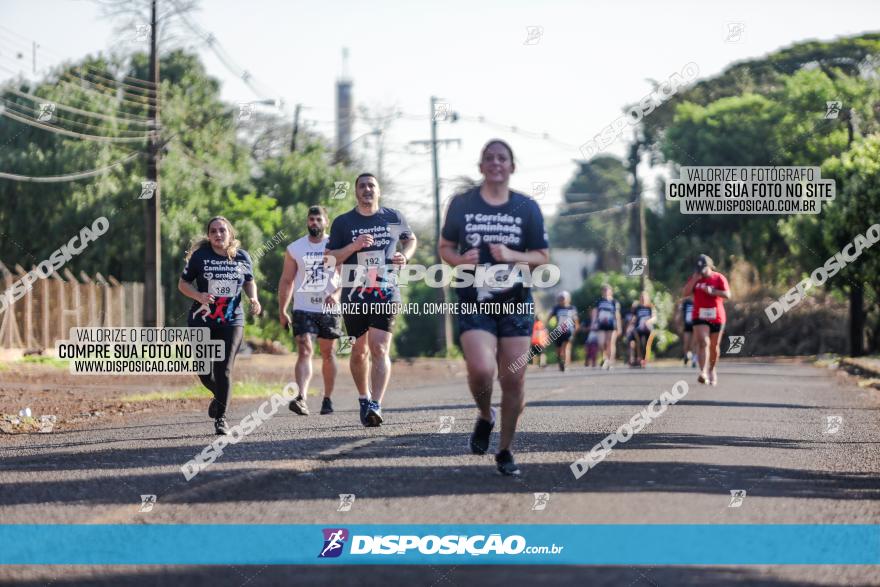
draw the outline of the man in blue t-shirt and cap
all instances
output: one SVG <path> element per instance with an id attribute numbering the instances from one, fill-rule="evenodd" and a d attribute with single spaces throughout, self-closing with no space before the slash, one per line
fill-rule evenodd
<path id="1" fill-rule="evenodd" d="M 343 283 L 349 284 L 352 272 L 356 272 L 360 285 L 344 285 L 341 294 L 342 316 L 349 336 L 355 337 L 350 359 L 350 368 L 359 396 L 361 422 L 366 426 L 379 426 L 382 422 L 381 403 L 390 378 L 390 359 L 391 333 L 396 315 L 392 308 L 401 301 L 395 272 L 405 265 L 415 252 L 417 241 L 402 213 L 398 210 L 379 206 L 380 190 L 377 178 L 369 173 L 363 173 L 356 178 L 355 187 L 357 206 L 334 220 L 331 226 L 326 254 L 333 257 L 343 276 Z M 399 242 L 401 251 L 396 250 Z"/>

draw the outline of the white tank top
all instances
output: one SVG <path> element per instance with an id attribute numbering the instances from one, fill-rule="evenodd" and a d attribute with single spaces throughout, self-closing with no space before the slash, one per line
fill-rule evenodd
<path id="1" fill-rule="evenodd" d="M 323 257 L 329 238 L 325 236 L 320 243 L 312 243 L 306 235 L 288 245 L 286 250 L 296 262 L 297 269 L 294 279 L 293 309 L 311 312 L 322 313 L 325 297 L 336 290 L 337 283 L 335 272 L 329 272 L 324 266 Z"/>

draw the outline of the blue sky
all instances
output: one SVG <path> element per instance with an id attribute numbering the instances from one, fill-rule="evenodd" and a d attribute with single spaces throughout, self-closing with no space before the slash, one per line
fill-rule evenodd
<path id="1" fill-rule="evenodd" d="M 341 48 L 349 47 L 355 104 L 376 108 L 396 106 L 405 113 L 425 118 L 396 120 L 388 135 L 384 167 L 397 184 L 385 202 L 416 212 L 431 194 L 429 157 L 408 152 L 408 141 L 429 138 L 429 97 L 440 95 L 452 109 L 470 117 L 483 116 L 502 127 L 467 121 L 441 124 L 439 138 L 461 138 L 462 144 L 441 150 L 441 177 L 477 176 L 476 161 L 484 141 L 497 136 L 512 143 L 519 163 L 512 187 L 528 193 L 534 182 L 547 182 L 550 190 L 541 202 L 546 214 L 554 210 L 581 154 L 576 149 L 622 113 L 623 105 L 634 102 L 652 90 L 648 78 L 663 80 L 691 61 L 699 65 L 700 77 L 712 76 L 734 61 L 755 57 L 805 39 L 828 39 L 865 32 L 866 15 L 876 11 L 875 1 L 839 0 L 831 4 L 816 1 L 656 2 L 630 0 L 613 2 L 524 1 L 366 2 L 313 2 L 204 0 L 192 19 L 216 37 L 230 56 L 269 89 L 270 97 L 282 96 L 289 116 L 295 103 L 304 104 L 303 116 L 318 130 L 333 137 L 334 82 L 341 73 Z M 97 4 L 87 0 L 2 0 L 2 24 L 22 37 L 13 37 L 0 29 L 0 65 L 11 66 L 10 42 L 33 38 L 50 52 L 38 50 L 38 66 L 110 49 L 127 50 L 113 30 L 118 23 L 101 18 Z M 223 66 L 194 35 L 183 42 L 197 46 L 211 74 L 223 82 L 223 98 L 235 103 L 260 98 Z M 510 125 L 531 132 L 546 133 L 571 147 L 510 131 Z M 743 34 L 735 43 L 727 39 L 728 23 L 743 23 Z M 625 144 L 620 139 L 605 150 L 622 156 Z M 542 27 L 536 41 L 527 43 L 528 27 Z M 370 130 L 359 122 L 354 137 Z M 11 76 L 0 69 L 0 80 Z"/>

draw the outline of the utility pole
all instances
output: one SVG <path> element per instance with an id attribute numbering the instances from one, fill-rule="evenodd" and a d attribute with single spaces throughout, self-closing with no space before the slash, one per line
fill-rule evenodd
<path id="1" fill-rule="evenodd" d="M 161 301 L 161 252 L 160 197 L 159 174 L 161 145 L 159 139 L 159 108 L 160 68 L 157 47 L 158 36 L 157 29 L 157 0 L 151 0 L 151 29 L 149 71 L 149 77 L 156 91 L 154 97 L 149 101 L 148 114 L 150 132 L 148 143 L 147 181 L 156 182 L 152 197 L 145 199 L 145 224 L 146 228 L 143 324 L 147 327 L 163 327 L 160 311 Z"/>
<path id="2" fill-rule="evenodd" d="M 32 71 L 35 76 L 36 74 L 36 51 L 39 46 L 36 42 L 37 41 L 33 41 L 32 44 Z"/>
<path id="3" fill-rule="evenodd" d="M 633 257 L 647 258 L 645 213 L 641 182 L 639 181 L 637 168 L 640 160 L 641 145 L 637 134 L 634 134 L 634 139 L 630 149 L 628 160 L 630 173 L 632 177 L 631 202 L 637 204 L 632 209 L 630 215 L 630 250 Z M 645 266 L 640 278 L 642 291 L 646 288 L 649 277 L 650 263 Z"/>
<path id="4" fill-rule="evenodd" d="M 291 144 L 291 152 L 296 152 L 296 145 L 297 137 L 299 130 L 299 123 L 301 107 L 301 104 L 296 104 L 295 109 L 294 115 L 293 130 Z"/>
<path id="5" fill-rule="evenodd" d="M 864 301 L 864 290 L 862 284 L 853 281 L 849 293 L 849 320 L 850 356 L 859 357 L 865 355 L 864 338 L 865 320 Z M 846 122 L 848 134 L 847 149 L 851 148 L 852 143 L 858 131 L 854 108 L 848 108 L 842 112 L 842 117 Z"/>
<path id="6" fill-rule="evenodd" d="M 398 116 L 396 109 L 392 112 L 385 111 L 372 113 L 368 108 L 361 106 L 359 113 L 359 118 L 374 129 L 368 135 L 375 135 L 375 156 L 376 166 L 375 170 L 381 185 L 388 187 L 389 183 L 385 181 L 384 170 L 384 160 L 385 140 L 387 133 L 393 122 Z"/>
<path id="7" fill-rule="evenodd" d="M 412 144 L 430 144 L 432 152 L 433 188 L 434 202 L 434 221 L 435 243 L 439 244 L 441 226 L 439 161 L 438 160 L 438 143 L 448 144 L 453 143 L 460 144 L 460 139 L 437 139 L 437 111 L 438 97 L 432 96 L 430 100 L 431 126 L 431 141 L 411 141 Z M 451 313 L 444 313 L 444 327 L 442 331 L 438 331 L 438 343 L 447 355 L 454 345 L 452 319 Z M 449 288 L 444 286 L 439 293 L 439 301 L 449 303 L 451 299 Z M 442 263 L 439 252 L 435 249 L 435 259 L 438 264 Z M 453 122 L 457 120 L 457 114 L 450 113 Z"/>

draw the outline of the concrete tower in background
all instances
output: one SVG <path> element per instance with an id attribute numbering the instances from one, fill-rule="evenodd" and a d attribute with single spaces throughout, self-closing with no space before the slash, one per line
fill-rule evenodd
<path id="1" fill-rule="evenodd" d="M 352 83 L 348 71 L 348 48 L 343 48 L 342 74 L 336 85 L 336 161 L 351 162 L 350 152 L 352 137 L 353 116 Z"/>

